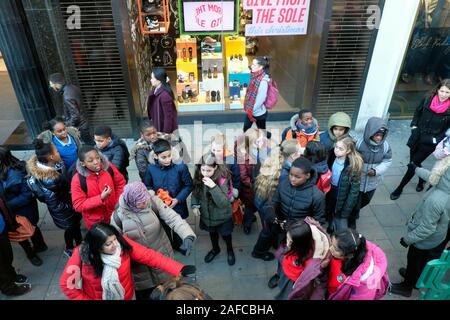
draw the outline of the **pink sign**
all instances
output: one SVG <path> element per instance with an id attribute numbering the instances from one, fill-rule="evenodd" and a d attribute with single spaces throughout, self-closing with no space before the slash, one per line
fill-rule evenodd
<path id="1" fill-rule="evenodd" d="M 184 32 L 225 31 L 233 31 L 235 26 L 235 5 L 233 1 L 219 1 L 215 2 L 201 1 L 196 2 L 183 2 L 183 6 Z"/>
<path id="2" fill-rule="evenodd" d="M 310 0 L 243 0 L 244 8 L 246 10 L 252 10 L 252 24 L 247 24 L 245 27 L 245 36 L 265 36 L 284 35 L 307 34 L 308 15 L 309 15 Z"/>

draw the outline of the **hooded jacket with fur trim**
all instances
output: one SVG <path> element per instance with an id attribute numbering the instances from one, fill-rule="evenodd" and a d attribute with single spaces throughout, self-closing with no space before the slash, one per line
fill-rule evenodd
<path id="1" fill-rule="evenodd" d="M 103 222 L 109 224 L 112 213 L 117 203 L 126 183 L 124 177 L 120 173 L 115 166 L 108 162 L 108 160 L 100 151 L 99 153 L 104 167 L 97 173 L 95 173 L 82 166 L 79 160 L 77 162 L 77 172 L 74 176 L 71 183 L 73 208 L 78 212 L 81 212 L 86 224 L 88 230 L 94 223 Z M 102 191 L 105 189 L 105 185 L 109 185 L 112 191 L 109 197 L 102 201 L 101 196 Z M 81 188 L 79 175 L 86 177 L 87 191 L 86 195 Z M 114 181 L 111 175 L 107 170 L 108 167 L 111 167 L 114 173 Z"/>
<path id="2" fill-rule="evenodd" d="M 44 201 L 55 224 L 59 228 L 64 229 L 68 229 L 74 226 L 79 225 L 81 218 L 80 214 L 75 212 L 72 207 L 72 203 L 70 193 L 70 183 L 65 178 L 63 165 L 57 165 L 55 168 L 38 162 L 36 155 L 34 155 L 27 161 L 27 169 L 30 175 L 36 179 L 36 186 L 41 190 L 44 197 Z"/>

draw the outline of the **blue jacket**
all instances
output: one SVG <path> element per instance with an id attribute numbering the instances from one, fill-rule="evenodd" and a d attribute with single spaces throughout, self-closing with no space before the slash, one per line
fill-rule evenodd
<path id="1" fill-rule="evenodd" d="M 1 212 L 0 213 L 0 234 L 2 234 L 5 228 L 5 221 Z"/>
<path id="2" fill-rule="evenodd" d="M 4 191 L 4 195 L 8 206 L 14 214 L 24 216 L 34 225 L 38 224 L 39 218 L 39 214 L 37 202 L 27 185 L 25 177 L 26 177 L 27 173 L 25 169 L 21 170 L 10 168 L 7 173 L 6 180 L 0 180 Z"/>
<path id="3" fill-rule="evenodd" d="M 334 149 L 334 145 L 335 141 L 334 141 L 330 138 L 329 133 L 330 132 L 326 131 L 320 134 L 320 143 L 324 145 L 326 147 L 327 151 Z"/>
<path id="4" fill-rule="evenodd" d="M 172 198 L 176 198 L 179 202 L 173 209 L 185 220 L 189 214 L 186 201 L 193 188 L 193 182 L 187 166 L 184 164 L 172 164 L 167 167 L 161 166 L 156 160 L 155 164 L 149 165 L 146 172 L 144 182 L 147 188 L 155 191 L 156 192 L 161 188 L 168 191 Z"/>
<path id="5" fill-rule="evenodd" d="M 40 190 L 39 194 L 43 195 L 39 200 L 45 203 L 54 222 L 57 227 L 63 229 L 67 229 L 79 225 L 81 219 L 81 215 L 73 210 L 72 204 L 70 184 L 66 179 L 64 175 L 64 166 L 59 166 L 56 168 L 45 166 L 45 168 L 37 165 L 37 157 L 33 155 L 27 163 L 27 167 L 30 174 L 36 181 L 36 185 Z"/>

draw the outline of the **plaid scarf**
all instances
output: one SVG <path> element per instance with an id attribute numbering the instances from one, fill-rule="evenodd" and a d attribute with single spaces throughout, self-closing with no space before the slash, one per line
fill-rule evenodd
<path id="1" fill-rule="evenodd" d="M 244 109 L 247 114 L 250 121 L 254 122 L 257 120 L 252 117 L 253 111 L 253 109 L 257 95 L 261 80 L 262 80 L 265 75 L 264 71 L 263 69 L 258 72 L 254 73 L 251 74 L 251 78 L 249 86 L 247 90 L 244 102 Z"/>

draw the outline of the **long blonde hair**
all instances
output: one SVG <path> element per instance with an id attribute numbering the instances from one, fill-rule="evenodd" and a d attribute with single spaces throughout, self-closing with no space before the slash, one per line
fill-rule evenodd
<path id="1" fill-rule="evenodd" d="M 272 150 L 269 156 L 262 165 L 258 176 L 255 183 L 255 191 L 257 196 L 262 200 L 271 199 L 279 183 L 279 180 L 283 166 L 284 161 L 294 154 L 300 152 L 301 147 L 297 140 L 286 140 L 279 146 L 273 149 Z"/>
<path id="2" fill-rule="evenodd" d="M 346 155 L 349 159 L 350 165 L 349 165 L 351 176 L 360 178 L 361 173 L 364 162 L 362 157 L 358 151 L 356 149 L 356 144 L 353 138 L 352 138 L 348 136 L 344 136 L 337 139 L 336 143 L 341 142 L 343 143 L 347 151 L 351 151 Z"/>

